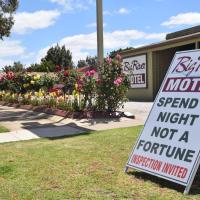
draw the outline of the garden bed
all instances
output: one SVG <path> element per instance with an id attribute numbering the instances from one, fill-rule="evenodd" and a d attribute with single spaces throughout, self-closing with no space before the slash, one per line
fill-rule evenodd
<path id="1" fill-rule="evenodd" d="M 128 76 L 123 73 L 122 62 L 121 56 L 117 54 L 112 60 L 109 56 L 99 69 L 97 78 L 95 75 L 96 71 L 94 69 L 86 71 L 85 73 L 81 73 L 73 69 L 63 66 L 55 65 L 55 77 L 49 76 L 49 74 L 31 74 L 28 72 L 18 73 L 7 70 L 2 74 L 0 76 L 0 98 L 1 104 L 23 109 L 32 110 L 38 112 L 70 118 L 76 118 L 80 119 L 85 118 L 116 118 L 125 117 L 134 118 L 134 116 L 121 112 L 114 112 L 120 109 L 127 100 L 126 96 L 130 83 Z"/>
<path id="2" fill-rule="evenodd" d="M 91 111 L 67 111 L 59 109 L 50 108 L 46 106 L 39 106 L 27 105 L 23 105 L 15 103 L 9 103 L 2 101 L 0 101 L 0 105 L 23 109 L 27 110 L 31 110 L 36 112 L 49 114 L 51 115 L 55 115 L 67 118 L 79 119 L 90 118 L 115 118 L 128 117 L 124 115 L 124 112 L 120 112 L 120 111 L 115 112 Z M 136 118 L 133 116 L 129 118 Z"/>

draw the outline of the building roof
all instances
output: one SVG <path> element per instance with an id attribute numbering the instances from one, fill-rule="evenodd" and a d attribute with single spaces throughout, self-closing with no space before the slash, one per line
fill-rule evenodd
<path id="1" fill-rule="evenodd" d="M 200 26 L 194 26 L 196 27 L 192 27 L 187 29 L 182 30 L 167 34 L 166 36 L 166 40 L 172 39 L 184 36 L 189 35 L 200 32 Z"/>
<path id="2" fill-rule="evenodd" d="M 84 66 L 86 67 L 77 68 L 77 72 L 80 72 L 85 73 L 85 72 L 93 69 L 91 66 Z"/>
<path id="3" fill-rule="evenodd" d="M 164 47 L 170 45 L 176 44 L 182 42 L 184 42 L 190 40 L 199 38 L 200 40 L 200 32 L 196 32 L 198 33 L 195 33 L 187 35 L 182 36 L 175 38 L 162 41 L 157 43 L 153 43 L 148 45 L 143 46 L 130 50 L 125 50 L 121 52 L 122 56 L 125 54 L 130 53 L 135 53 L 141 51 L 149 50 L 151 49 L 155 49 L 160 47 Z"/>

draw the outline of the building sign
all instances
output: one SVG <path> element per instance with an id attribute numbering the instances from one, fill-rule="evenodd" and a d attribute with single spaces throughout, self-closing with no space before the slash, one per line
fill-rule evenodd
<path id="1" fill-rule="evenodd" d="M 192 183 L 200 162 L 200 112 L 200 50 L 195 51 L 177 52 L 175 56 L 164 80 L 142 132 L 131 154 L 126 167 L 134 168 L 180 184 L 186 186 L 186 193 L 188 192 Z"/>
<path id="2" fill-rule="evenodd" d="M 126 58 L 123 59 L 123 69 L 124 73 L 128 75 L 131 83 L 131 88 L 146 88 L 147 86 L 147 66 L 147 58 L 145 53 L 144 55 L 142 55 Z"/>

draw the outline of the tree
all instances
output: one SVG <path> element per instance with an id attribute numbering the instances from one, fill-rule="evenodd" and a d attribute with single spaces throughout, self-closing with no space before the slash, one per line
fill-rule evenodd
<path id="1" fill-rule="evenodd" d="M 86 60 L 79 60 L 77 66 L 77 68 L 80 68 L 85 66 L 89 66 L 94 69 L 97 69 L 98 65 L 98 61 L 97 56 L 91 57 L 92 56 L 88 56 L 87 55 Z"/>
<path id="2" fill-rule="evenodd" d="M 24 68 L 23 64 L 19 61 L 18 62 L 14 62 L 13 66 L 13 70 L 11 71 L 16 72 L 20 72 L 24 70 Z"/>
<path id="3" fill-rule="evenodd" d="M 98 67 L 98 60 L 97 56 L 91 57 L 92 56 L 87 56 L 86 61 L 88 65 L 89 66 L 94 68 L 95 69 L 99 68 Z"/>
<path id="4" fill-rule="evenodd" d="M 0 39 L 3 39 L 3 37 L 8 37 L 10 34 L 11 29 L 14 23 L 13 14 L 16 10 L 18 7 L 18 0 L 0 0 Z"/>
<path id="5" fill-rule="evenodd" d="M 55 67 L 53 62 L 51 61 L 44 61 L 42 62 L 41 63 L 39 66 L 41 67 L 37 70 L 40 72 L 55 72 Z"/>
<path id="6" fill-rule="evenodd" d="M 55 67 L 54 63 L 53 63 L 50 61 L 43 60 L 45 61 L 41 62 L 41 64 L 37 64 L 37 63 L 33 64 L 32 63 L 28 69 L 27 67 L 27 71 L 32 72 L 55 72 Z"/>
<path id="7" fill-rule="evenodd" d="M 131 47 L 128 47 L 124 49 L 121 48 L 117 50 L 114 50 L 109 53 L 109 57 L 113 59 L 114 59 L 117 54 L 121 54 L 119 53 L 125 50 L 130 50 L 135 48 Z"/>
<path id="8" fill-rule="evenodd" d="M 10 71 L 15 72 L 21 72 L 25 69 L 24 68 L 23 64 L 19 61 L 18 62 L 14 62 L 12 66 L 11 65 L 7 66 L 6 65 L 3 69 L 4 72 Z"/>
<path id="9" fill-rule="evenodd" d="M 51 47 L 48 51 L 46 56 L 41 60 L 41 65 L 44 62 L 52 62 L 55 66 L 58 65 L 64 68 L 64 67 L 68 67 L 72 68 L 73 64 L 72 59 L 72 52 L 71 54 L 70 50 L 66 50 L 65 46 L 63 45 L 61 48 L 58 44 L 54 47 Z"/>
<path id="10" fill-rule="evenodd" d="M 87 62 L 84 60 L 79 60 L 77 66 L 77 68 L 81 68 L 87 66 Z"/>

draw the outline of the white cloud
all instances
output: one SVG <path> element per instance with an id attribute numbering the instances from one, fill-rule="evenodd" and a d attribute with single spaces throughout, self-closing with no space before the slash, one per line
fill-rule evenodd
<path id="1" fill-rule="evenodd" d="M 0 70 L 7 65 L 11 65 L 15 62 L 13 60 L 7 59 L 0 59 Z"/>
<path id="2" fill-rule="evenodd" d="M 70 10 L 72 10 L 73 9 L 71 4 L 71 0 L 50 0 L 50 2 L 59 4 L 60 5 L 65 7 L 65 9 Z"/>
<path id="3" fill-rule="evenodd" d="M 96 3 L 96 1 L 94 0 L 87 0 L 88 4 L 93 5 L 97 4 Z"/>
<path id="4" fill-rule="evenodd" d="M 96 27 L 96 22 L 88 24 L 87 23 L 86 27 L 91 28 L 92 27 Z"/>
<path id="5" fill-rule="evenodd" d="M 135 30 L 124 30 L 126 31 L 122 31 L 106 32 L 104 34 L 104 44 L 105 50 L 110 50 L 119 48 L 123 48 L 129 46 L 134 46 L 134 42 L 135 42 L 140 39 L 146 40 L 150 40 L 154 39 L 159 40 L 164 39 L 166 34 L 164 33 L 153 33 L 149 34 L 141 31 Z M 96 51 L 97 47 L 97 43 L 96 32 L 92 32 L 94 33 L 75 35 L 70 37 L 66 37 L 62 39 L 57 43 L 60 45 L 65 45 L 68 50 L 69 48 L 73 55 L 73 59 L 76 63 L 79 59 L 83 59 L 93 51 Z M 41 58 L 45 56 L 46 53 L 51 46 L 55 46 L 57 44 L 53 44 L 41 50 L 40 50 L 37 56 L 37 62 L 39 62 Z"/>
<path id="6" fill-rule="evenodd" d="M 106 10 L 104 12 L 103 10 L 103 15 L 112 15 L 112 13 L 110 11 Z"/>
<path id="7" fill-rule="evenodd" d="M 129 14 L 131 11 L 125 8 L 120 8 L 117 12 L 117 13 L 122 15 Z"/>
<path id="8" fill-rule="evenodd" d="M 131 10 L 130 10 L 126 8 L 121 8 L 115 11 L 111 11 L 105 10 L 103 11 L 103 15 L 107 16 L 106 15 L 108 16 L 119 15 L 126 15 L 131 13 Z"/>
<path id="9" fill-rule="evenodd" d="M 1 39 L 0 42 L 0 69 L 6 65 L 11 65 L 16 61 L 22 61 L 23 64 L 29 65 L 31 61 L 35 59 L 36 53 L 32 52 L 31 52 L 26 51 L 26 49 L 21 43 L 21 41 L 17 40 L 10 40 L 9 39 L 2 41 Z"/>
<path id="10" fill-rule="evenodd" d="M 87 10 L 89 6 L 94 4 L 94 1 L 92 0 L 83 0 L 85 1 L 81 0 L 82 1 L 78 0 L 50 0 L 51 1 L 49 2 L 56 3 L 64 8 L 65 10 L 66 11 L 71 12 L 69 11 L 80 10 Z"/>
<path id="11" fill-rule="evenodd" d="M 162 25 L 165 26 L 170 27 L 170 28 L 182 25 L 192 25 L 199 24 L 200 22 L 200 13 L 198 12 L 191 12 L 187 13 L 181 13 L 175 16 L 170 17 L 167 21 L 163 22 Z"/>
<path id="12" fill-rule="evenodd" d="M 49 48 L 56 45 L 56 43 L 50 45 L 42 49 L 37 53 L 31 52 L 27 52 L 25 48 L 22 45 L 20 41 L 16 40 L 6 40 L 4 41 L 0 41 L 0 68 L 6 65 L 12 64 L 15 61 L 21 60 L 25 64 L 30 64 L 30 62 L 40 62 L 41 58 L 45 56 Z M 146 33 L 141 31 L 135 30 L 126 30 L 122 31 L 120 30 L 110 32 L 104 32 L 104 43 L 105 51 L 109 51 L 114 49 L 123 48 L 130 46 L 136 46 L 138 40 L 142 40 L 144 42 L 147 40 L 160 40 L 165 37 L 165 33 Z M 60 45 L 65 45 L 68 50 L 69 48 L 73 55 L 73 59 L 76 64 L 79 59 L 85 59 L 89 55 L 96 55 L 97 43 L 96 32 L 88 34 L 81 34 L 63 38 L 57 43 Z"/>
<path id="13" fill-rule="evenodd" d="M 20 34 L 24 34 L 31 30 L 43 29 L 48 27 L 54 24 L 56 19 L 58 18 L 60 14 L 59 11 L 55 10 L 42 10 L 31 13 L 25 12 L 17 13 L 14 18 L 15 18 L 15 23 L 13 27 L 12 31 L 17 33 Z"/>
<path id="14" fill-rule="evenodd" d="M 96 22 L 92 23 L 86 25 L 87 28 L 91 28 L 95 27 L 96 29 Z M 107 24 L 105 23 L 103 23 L 103 27 L 107 26 Z"/>
<path id="15" fill-rule="evenodd" d="M 0 58 L 10 57 L 15 56 L 20 56 L 24 54 L 25 52 L 25 48 L 22 46 L 20 41 L 16 40 L 6 40 L 4 41 L 0 40 Z"/>

